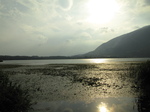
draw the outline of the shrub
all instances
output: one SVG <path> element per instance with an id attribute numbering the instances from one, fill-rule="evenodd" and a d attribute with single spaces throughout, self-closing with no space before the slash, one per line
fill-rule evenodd
<path id="1" fill-rule="evenodd" d="M 21 88 L 21 86 L 16 83 L 13 83 L 9 80 L 8 75 L 4 74 L 1 70 L 0 72 L 0 112 L 27 112 L 30 108 L 31 110 L 31 99 L 29 95 L 29 91 Z"/>

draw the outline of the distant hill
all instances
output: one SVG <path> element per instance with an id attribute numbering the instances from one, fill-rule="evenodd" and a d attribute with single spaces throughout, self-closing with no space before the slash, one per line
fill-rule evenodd
<path id="1" fill-rule="evenodd" d="M 77 57 L 84 57 L 88 58 L 101 57 L 150 57 L 150 26 L 146 26 L 146 27 L 141 28 L 135 31 L 122 35 L 111 40 L 105 43 L 104 43 L 95 49 L 95 50 L 85 54 L 76 56 Z"/>

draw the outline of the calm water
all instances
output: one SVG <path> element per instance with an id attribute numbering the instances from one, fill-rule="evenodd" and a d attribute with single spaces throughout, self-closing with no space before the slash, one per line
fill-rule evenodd
<path id="1" fill-rule="evenodd" d="M 121 97 L 119 98 L 102 98 L 96 99 L 92 102 L 86 103 L 82 101 L 77 102 L 61 101 L 45 102 L 41 102 L 34 106 L 34 108 L 37 110 L 33 112 L 141 112 L 143 111 L 138 111 L 138 109 L 135 102 L 135 98 L 129 97 Z"/>
<path id="2" fill-rule="evenodd" d="M 150 58 L 99 58 L 95 59 L 64 59 L 48 60 L 5 60 L 4 62 L 0 63 L 1 64 L 14 64 L 29 65 L 38 65 L 53 64 L 80 64 L 95 63 L 103 63 L 118 62 L 132 62 L 141 61 L 145 61 L 150 60 Z"/>

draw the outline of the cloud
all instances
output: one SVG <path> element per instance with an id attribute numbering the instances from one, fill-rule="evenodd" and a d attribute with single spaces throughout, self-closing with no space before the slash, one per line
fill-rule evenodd
<path id="1" fill-rule="evenodd" d="M 150 5 L 150 0 L 145 0 L 145 4 L 148 5 Z"/>
<path id="2" fill-rule="evenodd" d="M 148 0 L 141 0 L 143 1 L 138 0 L 138 2 L 142 7 L 146 7 L 150 5 L 150 1 Z"/>
<path id="3" fill-rule="evenodd" d="M 4 7 L 1 2 L 0 0 L 0 9 L 2 10 Z"/>
<path id="4" fill-rule="evenodd" d="M 0 53 L 7 54 L 14 54 L 18 52 L 19 55 L 23 54 L 32 55 L 32 53 L 39 55 L 69 55 L 76 54 L 89 51 L 94 49 L 102 43 L 122 34 L 127 33 L 135 29 L 135 26 L 141 27 L 145 25 L 149 24 L 150 15 L 149 14 L 150 8 L 149 4 L 149 0 L 116 0 L 121 4 L 121 9 L 112 22 L 107 24 L 93 24 L 86 21 L 88 17 L 88 13 L 86 5 L 87 0 L 0 0 L 0 20 L 1 18 L 0 25 L 1 25 L 0 30 Z M 63 53 L 63 48 L 65 50 Z M 6 50 L 1 49 L 5 48 Z M 6 47 L 5 45 L 9 45 Z"/>
<path id="5" fill-rule="evenodd" d="M 107 27 L 103 27 L 99 29 L 101 33 L 105 33 L 103 34 L 109 33 L 113 33 L 115 30 L 111 28 Z"/>
<path id="6" fill-rule="evenodd" d="M 79 38 L 81 38 L 85 40 L 86 39 L 91 39 L 92 37 L 89 33 L 85 32 L 81 32 L 83 33 L 79 34 Z"/>
<path id="7" fill-rule="evenodd" d="M 64 1 L 60 0 L 57 0 L 57 2 L 61 9 L 66 10 L 70 10 L 73 4 L 73 0 L 62 0 Z"/>

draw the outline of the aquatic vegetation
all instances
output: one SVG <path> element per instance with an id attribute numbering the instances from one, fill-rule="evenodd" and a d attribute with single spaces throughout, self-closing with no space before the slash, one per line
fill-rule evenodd
<path id="1" fill-rule="evenodd" d="M 31 104 L 32 106 L 31 99 L 29 93 L 27 89 L 26 90 L 21 88 L 21 85 L 19 85 L 16 83 L 11 82 L 9 79 L 8 75 L 3 73 L 4 72 L 0 71 L 0 92 L 1 90 L 0 95 L 0 112 L 28 112 L 29 109 L 31 109 Z"/>
<path id="2" fill-rule="evenodd" d="M 150 61 L 146 61 L 148 62 L 142 63 L 138 66 L 137 66 L 136 70 L 137 68 L 137 73 L 138 77 L 137 75 L 138 80 L 140 80 L 140 86 L 141 88 L 146 90 L 146 91 L 150 92 Z"/>
<path id="3" fill-rule="evenodd" d="M 27 98 L 25 105 L 32 104 L 30 99 L 32 94 L 32 101 L 37 102 L 37 105 L 41 101 L 60 101 L 64 100 L 71 101 L 81 100 L 87 101 L 88 99 L 89 103 L 92 99 L 103 97 L 105 97 L 134 96 L 138 97 L 138 100 L 136 102 L 139 107 L 139 112 L 143 112 L 140 109 L 144 107 L 144 105 L 148 107 L 150 106 L 149 99 L 148 101 L 149 95 L 149 73 L 150 61 L 143 63 L 136 62 L 130 63 L 131 62 L 123 63 L 124 62 L 118 63 L 114 63 L 92 64 L 63 64 L 41 65 L 31 65 L 15 66 L 9 65 L 4 66 L 4 65 L 0 67 L 3 71 L 2 75 L 0 75 L 0 79 L 3 79 L 3 84 L 6 84 L 6 87 L 10 86 L 10 88 L 15 88 L 9 96 L 14 96 L 19 98 L 19 99 L 12 97 L 13 101 L 22 102 L 18 104 L 18 108 L 25 108 L 21 105 L 25 100 L 23 99 Z M 0 94 L 0 98 L 3 102 L 6 99 L 1 99 L 2 91 Z M 8 93 L 9 89 L 6 91 L 4 87 L 2 90 Z M 22 95 L 27 97 L 18 97 Z M 19 93 L 15 93 L 16 89 Z M 34 105 L 30 106 L 34 109 Z M 0 103 L 1 108 L 3 103 Z M 141 94 L 139 96 L 139 89 Z M 18 90 L 18 88 L 22 90 Z M 17 94 L 17 96 L 13 95 Z M 25 110 L 21 112 L 25 112 Z"/>
<path id="4" fill-rule="evenodd" d="M 150 87 L 149 89 L 150 85 L 150 61 L 146 61 L 146 62 L 139 63 L 136 65 L 131 65 L 131 67 L 129 69 L 129 73 L 130 77 L 131 77 L 135 79 L 134 82 L 137 86 L 137 88 L 143 91 L 147 91 L 150 92 Z"/>
<path id="5" fill-rule="evenodd" d="M 141 112 L 146 112 L 150 111 L 150 95 L 149 97 L 150 89 L 150 61 L 146 61 L 146 62 L 139 63 L 139 64 L 135 66 L 135 64 L 133 67 L 133 65 L 130 67 L 129 74 L 132 78 L 134 78 L 133 84 L 134 82 L 135 84 L 136 86 L 137 84 L 136 90 L 140 91 L 139 92 L 138 100 L 137 101 L 138 111 Z"/>
<path id="6" fill-rule="evenodd" d="M 36 102 L 38 102 L 38 100 L 51 100 L 49 101 L 58 100 L 64 100 L 64 99 L 68 100 L 72 99 L 73 100 L 81 99 L 79 100 L 87 100 L 87 98 L 94 98 L 104 96 L 115 96 L 127 94 L 131 94 L 131 93 L 130 89 L 132 85 L 129 81 L 130 80 L 128 76 L 123 73 L 127 71 L 127 69 L 130 64 L 126 63 L 106 63 L 102 64 L 62 64 L 42 65 L 38 66 L 38 65 L 27 65 L 17 68 L 13 68 L 3 69 L 6 74 L 8 74 L 11 81 L 20 85 L 24 88 L 27 88 L 32 96 L 32 100 Z"/>

